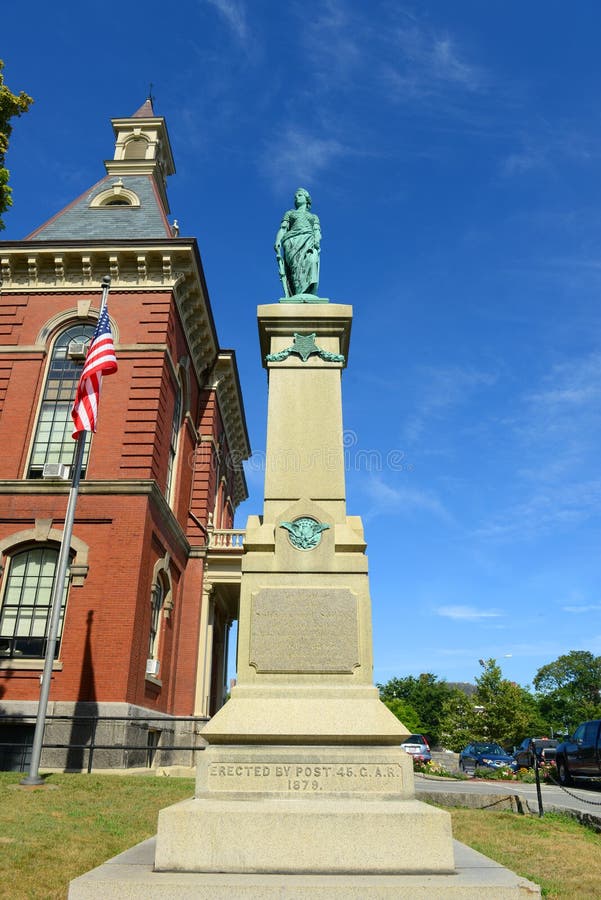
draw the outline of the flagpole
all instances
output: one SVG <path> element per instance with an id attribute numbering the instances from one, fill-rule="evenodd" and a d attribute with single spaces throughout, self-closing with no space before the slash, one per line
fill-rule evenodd
<path id="1" fill-rule="evenodd" d="M 50 605 L 51 611 L 49 632 L 47 641 L 44 666 L 41 682 L 39 702 L 28 776 L 21 780 L 20 784 L 27 786 L 38 786 L 46 783 L 40 775 L 39 771 L 53 667 L 60 623 L 60 617 L 68 565 L 75 512 L 87 436 L 87 430 L 78 433 L 72 473 L 72 480 L 67 507 L 63 532 L 52 591 Z M 102 284 L 102 296 L 100 310 L 101 315 L 107 302 L 110 285 L 110 276 L 104 276 Z"/>
<path id="2" fill-rule="evenodd" d="M 85 431 L 78 436 L 74 463 L 72 483 L 67 508 L 64 527 L 51 598 L 51 618 L 40 690 L 40 696 L 28 776 L 21 780 L 20 784 L 32 786 L 45 784 L 44 780 L 39 774 L 39 768 L 46 720 L 47 708 L 60 621 L 60 617 L 69 557 L 75 510 L 87 435 Z"/>

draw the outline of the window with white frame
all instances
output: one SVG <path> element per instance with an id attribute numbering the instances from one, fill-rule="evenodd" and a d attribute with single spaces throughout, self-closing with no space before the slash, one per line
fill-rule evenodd
<path id="1" fill-rule="evenodd" d="M 73 425 L 71 413 L 80 376 L 84 357 L 94 332 L 94 324 L 76 324 L 68 328 L 59 335 L 54 345 L 44 387 L 28 471 L 28 478 L 42 478 L 44 465 L 48 463 L 62 463 L 68 466 L 72 464 L 77 443 L 72 438 Z M 86 445 L 82 471 L 83 477 L 87 465 L 90 441 Z"/>
<path id="2" fill-rule="evenodd" d="M 166 594 L 166 587 L 164 578 L 160 575 L 154 583 L 152 588 L 151 597 L 151 621 L 149 639 L 149 650 L 148 655 L 149 659 L 158 659 L 161 617 Z"/>
<path id="3" fill-rule="evenodd" d="M 44 658 L 50 625 L 52 587 L 58 558 L 58 551 L 55 547 L 44 545 L 23 550 L 10 556 L 4 578 L 0 611 L 0 658 Z M 56 655 L 58 655 L 68 589 L 69 577 L 67 573 L 62 600 Z"/>
<path id="4" fill-rule="evenodd" d="M 174 408 L 170 438 L 165 495 L 169 503 L 172 503 L 175 477 L 175 470 L 182 410 L 182 387 L 178 380 L 175 399 Z"/>

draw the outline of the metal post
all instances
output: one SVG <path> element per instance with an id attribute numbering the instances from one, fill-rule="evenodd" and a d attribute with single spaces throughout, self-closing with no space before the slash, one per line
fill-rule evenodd
<path id="1" fill-rule="evenodd" d="M 90 742 L 88 757 L 88 762 L 87 773 L 91 774 L 93 766 L 93 758 L 96 741 L 96 737 L 98 721 L 99 716 L 95 716 L 93 722 L 92 732 Z"/>
<path id="2" fill-rule="evenodd" d="M 87 434 L 84 430 L 78 437 L 73 468 L 72 486 L 70 491 L 63 533 L 51 597 L 51 619 L 40 691 L 40 695 L 29 770 L 29 775 L 19 782 L 23 785 L 35 786 L 44 784 L 44 780 L 39 774 L 39 769 L 45 726 L 49 694 L 59 626 L 61 609 L 70 550 L 75 510 Z"/>
<path id="3" fill-rule="evenodd" d="M 543 817 L 544 813 L 539 769 L 539 762 L 534 741 L 531 741 L 531 748 L 534 758 L 534 767 L 537 796 L 539 812 L 539 817 Z"/>

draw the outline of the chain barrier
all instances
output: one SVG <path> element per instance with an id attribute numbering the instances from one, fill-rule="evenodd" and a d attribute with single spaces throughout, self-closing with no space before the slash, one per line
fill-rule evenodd
<path id="1" fill-rule="evenodd" d="M 563 792 L 567 794 L 574 799 L 578 800 L 580 802 L 594 806 L 601 806 L 601 801 L 595 801 L 580 797 L 571 791 L 559 782 L 550 774 L 549 777 L 555 786 L 560 788 Z"/>
<path id="2" fill-rule="evenodd" d="M 601 806 L 601 801 L 588 800 L 577 795 L 561 784 L 551 774 L 549 777 L 554 786 L 558 787 L 565 793 L 574 799 L 586 804 L 594 806 Z M 422 780 L 440 783 L 441 779 L 446 776 L 430 776 L 421 772 L 414 773 L 420 776 Z M 532 782 L 506 782 L 495 779 L 495 784 L 512 784 L 518 786 L 522 784 L 532 784 Z M 456 783 L 462 781 L 473 781 L 470 778 L 464 779 L 455 778 L 450 774 L 449 779 Z"/>

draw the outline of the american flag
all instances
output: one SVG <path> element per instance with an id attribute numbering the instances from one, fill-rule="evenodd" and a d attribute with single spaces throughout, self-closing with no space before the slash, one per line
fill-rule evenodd
<path id="1" fill-rule="evenodd" d="M 79 382 L 73 408 L 71 414 L 75 426 L 72 436 L 76 440 L 82 432 L 87 431 L 96 432 L 98 405 L 103 374 L 108 375 L 117 371 L 117 364 L 108 313 L 108 308 L 106 301 L 102 307 L 95 332 L 89 347 Z"/>

